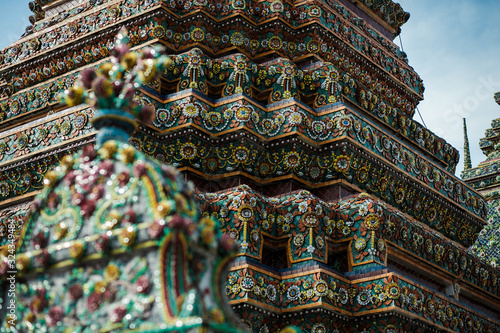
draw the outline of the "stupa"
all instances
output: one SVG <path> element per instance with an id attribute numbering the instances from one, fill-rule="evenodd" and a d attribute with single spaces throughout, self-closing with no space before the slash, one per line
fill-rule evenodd
<path id="1" fill-rule="evenodd" d="M 471 248 L 472 252 L 494 267 L 498 267 L 500 263 L 500 213 L 499 209 L 500 203 L 500 155 L 498 141 L 498 133 L 500 129 L 500 119 L 497 118 L 492 121 L 491 128 L 486 130 L 485 137 L 481 139 L 479 144 L 481 149 L 487 158 L 473 169 L 470 159 L 469 145 L 466 126 L 464 127 L 465 141 L 465 153 L 467 157 L 462 174 L 462 179 L 483 194 L 487 201 L 488 213 L 488 225 L 481 232 L 479 237 Z M 500 92 L 495 94 L 495 101 L 500 105 Z"/>
<path id="2" fill-rule="evenodd" d="M 393 0 L 264 1 L 142 0 L 47 1 L 33 1 L 33 24 L 22 39 L 1 52 L 2 110 L 0 205 L 17 222 L 16 230 L 31 229 L 21 221 L 29 202 L 42 186 L 43 175 L 66 154 L 96 140 L 89 122 L 96 110 L 88 106 L 70 107 L 57 101 L 57 93 L 70 88 L 84 69 L 101 67 L 114 47 L 114 36 L 123 26 L 129 30 L 132 49 L 163 45 L 173 62 L 136 94 L 134 101 L 155 110 L 152 126 L 142 122 L 128 143 L 143 154 L 176 168 L 183 179 L 193 181 L 202 216 L 218 221 L 222 233 L 241 244 L 236 261 L 230 265 L 225 290 L 231 307 L 252 332 L 286 332 L 285 325 L 294 325 L 305 332 L 494 332 L 500 330 L 499 270 L 468 251 L 487 222 L 487 206 L 482 194 L 453 175 L 460 156 L 457 150 L 412 118 L 424 91 L 422 80 L 408 63 L 406 55 L 392 42 L 410 16 Z"/>

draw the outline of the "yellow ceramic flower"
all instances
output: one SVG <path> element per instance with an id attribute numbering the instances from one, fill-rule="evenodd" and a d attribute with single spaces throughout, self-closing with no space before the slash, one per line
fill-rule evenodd
<path id="1" fill-rule="evenodd" d="M 110 77 L 110 71 L 111 71 L 113 66 L 112 63 L 104 63 L 99 67 L 98 72 L 99 74 L 103 75 L 108 78 Z"/>
<path id="2" fill-rule="evenodd" d="M 202 232 L 202 242 L 208 245 L 212 244 L 214 237 L 214 232 L 213 228 L 205 228 Z"/>
<path id="3" fill-rule="evenodd" d="M 63 222 L 59 222 L 55 228 L 54 233 L 54 238 L 57 240 L 63 239 L 67 234 L 68 230 L 68 227 L 66 223 L 62 221 Z"/>
<path id="4" fill-rule="evenodd" d="M 100 281 L 96 283 L 94 289 L 96 293 L 101 294 L 105 292 L 106 291 L 107 283 L 104 281 Z"/>
<path id="5" fill-rule="evenodd" d="M 116 210 L 111 210 L 107 216 L 104 224 L 104 228 L 110 230 L 114 228 L 119 222 L 121 216 L 119 212 Z"/>
<path id="6" fill-rule="evenodd" d="M 70 155 L 65 155 L 61 160 L 61 165 L 67 167 L 65 168 L 71 169 L 73 166 L 75 162 L 73 157 Z"/>
<path id="7" fill-rule="evenodd" d="M 36 318 L 35 314 L 31 312 L 27 314 L 24 319 L 26 323 L 27 323 L 31 324 L 35 322 Z"/>
<path id="8" fill-rule="evenodd" d="M 210 311 L 210 318 L 216 322 L 217 323 L 222 324 L 224 321 L 224 316 L 222 312 L 218 309 L 215 308 Z"/>
<path id="9" fill-rule="evenodd" d="M 105 272 L 105 277 L 106 281 L 110 282 L 115 281 L 119 278 L 120 274 L 120 270 L 119 269 L 116 265 L 112 264 L 111 264 L 107 266 Z"/>
<path id="10" fill-rule="evenodd" d="M 119 242 L 120 240 L 121 245 L 128 247 L 132 246 L 134 243 L 136 236 L 136 232 L 133 227 L 128 227 L 122 231 L 119 237 Z"/>
<path id="11" fill-rule="evenodd" d="M 117 146 L 116 141 L 112 140 L 108 140 L 110 141 L 106 141 L 99 150 L 101 157 L 105 159 L 112 158 L 117 151 Z"/>
<path id="12" fill-rule="evenodd" d="M 370 230 L 376 230 L 379 228 L 380 224 L 380 220 L 378 216 L 374 214 L 371 214 L 367 216 L 365 220 L 365 226 Z"/>
<path id="13" fill-rule="evenodd" d="M 45 186 L 50 187 L 54 185 L 54 184 L 57 179 L 57 175 L 55 171 L 54 170 L 50 170 L 52 171 L 47 172 L 45 176 L 45 178 L 43 182 Z"/>
<path id="14" fill-rule="evenodd" d="M 29 259 L 26 255 L 18 255 L 16 259 L 16 266 L 19 271 L 26 271 L 29 267 L 30 260 Z"/>
<path id="15" fill-rule="evenodd" d="M 130 53 L 125 54 L 123 58 L 122 57 L 121 65 L 125 70 L 129 70 L 133 68 L 136 64 L 137 58 L 137 53 L 133 52 L 128 52 Z"/>
<path id="16" fill-rule="evenodd" d="M 171 202 L 169 201 L 163 201 L 159 203 L 157 207 L 157 211 L 160 215 L 162 217 L 166 217 L 170 213 L 172 206 Z"/>
<path id="17" fill-rule="evenodd" d="M 69 253 L 72 258 L 76 259 L 81 258 L 84 252 L 84 243 L 81 241 L 76 241 L 70 246 L 69 251 Z"/>
<path id="18" fill-rule="evenodd" d="M 85 90 L 82 86 L 76 86 L 74 87 L 69 88 L 64 99 L 66 103 L 69 107 L 72 107 L 81 104 Z"/>
<path id="19" fill-rule="evenodd" d="M 124 147 L 121 153 L 121 158 L 124 163 L 132 163 L 135 159 L 135 150 L 134 148 L 130 146 L 125 146 L 127 147 Z"/>

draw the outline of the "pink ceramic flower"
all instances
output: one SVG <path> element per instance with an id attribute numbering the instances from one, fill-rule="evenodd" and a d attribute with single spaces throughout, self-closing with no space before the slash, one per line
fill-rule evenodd
<path id="1" fill-rule="evenodd" d="M 123 225 L 124 224 L 132 224 L 136 223 L 137 219 L 136 213 L 131 209 L 129 209 L 123 216 L 121 221 Z"/>
<path id="2" fill-rule="evenodd" d="M 222 237 L 221 238 L 221 245 L 226 251 L 230 252 L 234 250 L 238 247 L 238 245 L 235 241 L 229 234 L 223 233 Z"/>
<path id="3" fill-rule="evenodd" d="M 47 249 L 43 249 L 41 253 L 39 253 L 36 257 L 36 261 L 37 263 L 40 267 L 44 267 L 48 265 L 50 261 L 50 255 Z"/>
<path id="4" fill-rule="evenodd" d="M 85 146 L 82 151 L 82 155 L 81 156 L 85 162 L 91 161 L 94 160 L 97 155 L 97 153 L 94 148 L 94 146 L 90 144 L 90 145 Z"/>
<path id="5" fill-rule="evenodd" d="M 75 301 L 81 298 L 83 294 L 83 292 L 82 287 L 78 284 L 73 284 L 68 288 L 69 296 L 72 301 Z"/>
<path id="6" fill-rule="evenodd" d="M 47 240 L 44 233 L 43 232 L 39 232 L 33 237 L 32 241 L 34 248 L 38 250 L 39 249 L 43 248 L 46 246 Z"/>
<path id="7" fill-rule="evenodd" d="M 160 222 L 161 221 L 155 221 L 148 229 L 148 233 L 151 238 L 155 239 L 159 237 L 161 235 L 163 235 L 165 224 Z"/>
<path id="8" fill-rule="evenodd" d="M 100 306 L 102 302 L 101 294 L 97 293 L 98 292 L 94 292 L 88 297 L 87 302 L 87 309 L 91 312 L 93 312 L 97 310 Z"/>
<path id="9" fill-rule="evenodd" d="M 94 249 L 99 253 L 105 252 L 108 248 L 110 240 L 109 236 L 105 234 L 103 234 L 97 238 L 94 245 Z"/>
<path id="10" fill-rule="evenodd" d="M 122 320 L 125 316 L 127 312 L 127 311 L 125 307 L 126 306 L 120 305 L 114 309 L 113 313 L 110 318 L 113 323 L 121 322 Z"/>
<path id="11" fill-rule="evenodd" d="M 184 218 L 178 215 L 174 215 L 176 216 L 173 216 L 169 223 L 169 227 L 179 229 L 183 229 L 185 225 Z"/>
<path id="12" fill-rule="evenodd" d="M 129 172 L 125 171 L 121 173 L 117 176 L 118 183 L 120 187 L 122 187 L 126 185 L 129 181 L 130 180 L 130 176 Z"/>
<path id="13" fill-rule="evenodd" d="M 33 300 L 30 305 L 30 309 L 35 313 L 41 313 L 47 306 L 47 302 L 45 298 L 45 296 L 38 295 L 33 298 Z"/>
<path id="14" fill-rule="evenodd" d="M 4 276 L 9 270 L 9 266 L 7 261 L 3 260 L 0 259 L 0 276 Z"/>
<path id="15" fill-rule="evenodd" d="M 148 293 L 151 286 L 151 285 L 150 281 L 148 277 L 143 275 L 137 280 L 136 285 L 136 291 L 139 293 L 144 294 Z"/>
<path id="16" fill-rule="evenodd" d="M 79 192 L 74 192 L 72 195 L 71 199 L 71 203 L 76 206 L 81 206 L 85 198 L 84 194 Z"/>
<path id="17" fill-rule="evenodd" d="M 47 206 L 52 209 L 56 208 L 58 205 L 60 201 L 60 199 L 59 195 L 54 192 L 51 192 L 47 197 Z"/>
<path id="18" fill-rule="evenodd" d="M 81 206 L 80 214 L 85 218 L 89 218 L 93 213 L 95 210 L 96 206 L 94 201 L 92 200 L 85 200 Z"/>
<path id="19" fill-rule="evenodd" d="M 114 165 L 112 161 L 108 160 L 103 160 L 99 165 L 98 169 L 100 174 L 104 176 L 108 176 L 112 173 L 114 169 Z"/>
<path id="20" fill-rule="evenodd" d="M 134 176 L 139 177 L 143 176 L 146 172 L 146 166 L 144 162 L 139 162 L 134 165 L 134 171 L 133 169 Z"/>
<path id="21" fill-rule="evenodd" d="M 103 184 L 98 184 L 97 186 L 93 187 L 91 192 L 90 197 L 92 200 L 96 201 L 102 198 L 103 194 L 104 196 L 105 189 Z"/>
<path id="22" fill-rule="evenodd" d="M 129 52 L 129 47 L 126 45 L 128 44 L 118 44 L 120 45 L 116 45 L 111 52 L 111 54 L 112 56 L 117 58 L 120 59 L 124 56 Z"/>
<path id="23" fill-rule="evenodd" d="M 66 186 L 71 186 L 75 184 L 76 175 L 74 170 L 69 171 L 64 177 L 64 181 Z"/>
<path id="24" fill-rule="evenodd" d="M 92 85 L 92 81 L 96 78 L 96 74 L 94 69 L 89 68 L 85 68 L 81 73 L 81 82 L 82 82 L 85 89 L 90 89 Z"/>
<path id="25" fill-rule="evenodd" d="M 64 313 L 63 308 L 60 306 L 53 306 L 49 311 L 46 316 L 46 322 L 48 326 L 52 327 L 54 326 L 63 319 Z"/>

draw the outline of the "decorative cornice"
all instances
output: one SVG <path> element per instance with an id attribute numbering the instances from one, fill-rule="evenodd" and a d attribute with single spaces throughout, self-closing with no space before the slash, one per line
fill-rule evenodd
<path id="1" fill-rule="evenodd" d="M 400 27 L 409 20 L 410 14 L 404 11 L 400 4 L 395 2 L 391 0 L 349 0 L 351 1 L 360 4 L 365 8 L 367 8 L 374 14 L 394 29 L 394 36 L 398 35 L 400 32 Z M 367 14 L 370 15 L 369 11 Z"/>
<path id="2" fill-rule="evenodd" d="M 394 44 L 354 18 L 352 14 L 346 15 L 347 11 L 340 11 L 331 9 L 324 4 L 314 5 L 307 3 L 292 7 L 286 2 L 283 8 L 276 13 L 269 10 L 266 15 L 248 15 L 244 13 L 236 13 L 255 26 L 269 25 L 269 19 L 282 21 L 284 26 L 281 28 L 293 33 L 312 19 L 328 30 L 328 34 L 336 35 L 338 43 L 347 43 L 356 50 L 357 56 L 368 57 L 370 62 L 378 62 L 379 69 L 386 72 L 385 76 L 396 78 L 399 85 L 403 85 L 418 95 L 413 98 L 420 99 L 423 92 L 423 87 L 420 79 L 408 64 L 406 58 Z M 146 9 L 159 7 L 151 4 L 113 11 L 113 5 L 98 10 L 86 15 L 80 14 L 69 24 L 59 26 L 49 33 L 40 35 L 21 44 L 17 44 L 3 51 L 3 57 L 6 62 L 3 66 L 10 63 L 15 64 L 43 53 L 43 45 L 50 45 L 51 49 L 63 43 L 69 43 L 76 38 L 88 34 L 95 28 L 101 30 L 118 22 L 123 22 L 129 16 Z M 172 11 L 171 18 L 180 17 L 184 22 L 191 15 L 197 15 L 193 9 L 175 8 L 164 7 Z M 204 6 L 197 6 L 213 20 L 213 15 L 220 16 L 215 22 L 219 22 L 230 18 L 233 22 L 235 13 L 218 13 Z M 106 17 L 106 20 L 96 26 L 95 22 L 91 24 L 87 22 L 94 15 L 99 15 L 99 20 Z M 288 12 L 296 10 L 298 14 L 290 18 L 285 16 L 284 12 L 285 8 Z M 166 28 L 179 25 L 179 22 L 168 22 Z M 219 48 L 221 46 L 208 45 L 210 49 Z M 74 67 L 78 61 L 71 59 Z M 207 19 L 202 17 L 197 17 L 198 21 Z M 70 59 L 63 59 L 63 67 L 65 62 Z M 207 44 L 207 40 L 200 43 Z M 64 40 L 63 35 L 68 35 Z M 167 41 L 169 38 L 162 37 Z M 322 56 L 327 58 L 326 53 Z M 146 30 L 146 35 L 150 34 Z"/>

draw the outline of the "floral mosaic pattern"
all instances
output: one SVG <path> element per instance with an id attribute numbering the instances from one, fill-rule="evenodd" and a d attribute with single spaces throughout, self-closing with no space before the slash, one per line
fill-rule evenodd
<path id="1" fill-rule="evenodd" d="M 383 0 L 369 1 L 363 0 L 362 3 L 371 9 L 374 13 L 387 22 L 397 31 L 409 18 L 410 14 L 405 12 L 399 4 L 389 0 Z"/>
<path id="2" fill-rule="evenodd" d="M 498 267 L 500 264 L 500 210 L 499 212 L 500 203 L 499 199 L 488 200 L 488 221 L 489 223 L 480 233 L 477 240 L 470 249 L 471 252 L 489 264 L 493 267 Z"/>
<path id="3" fill-rule="evenodd" d="M 488 332 L 488 330 L 495 330 L 495 326 L 485 318 L 474 313 L 448 298 L 437 295 L 395 274 L 388 274 L 368 279 L 349 281 L 326 270 L 311 268 L 297 277 L 285 273 L 278 277 L 269 275 L 251 265 L 245 265 L 245 267 L 231 270 L 226 290 L 230 300 L 248 325 L 255 332 L 276 332 L 285 325 L 300 325 L 307 332 L 368 332 L 385 328 L 384 332 L 396 332 L 395 320 L 398 316 L 393 316 L 390 321 L 376 322 L 369 320 L 357 320 L 356 325 L 348 326 L 348 320 L 338 313 L 356 313 L 357 316 L 392 307 L 403 309 L 419 317 L 456 332 L 468 332 L 473 329 L 479 332 Z M 240 299 L 251 298 L 254 304 L 260 304 L 278 312 L 278 316 L 254 318 L 248 307 L 235 306 Z M 294 317 L 299 319 L 291 319 L 288 314 L 292 308 L 297 308 Z M 329 310 L 314 310 L 313 306 L 320 304 Z M 309 309 L 303 313 L 298 313 L 300 308 Z M 336 315 L 334 320 L 330 317 Z"/>
<path id="4" fill-rule="evenodd" d="M 491 128 L 486 131 L 486 137 L 481 139 L 480 146 L 487 158 L 475 168 L 467 169 L 462 172 L 461 177 L 471 186 L 476 189 L 484 196 L 487 201 L 488 215 L 488 225 L 482 230 L 473 246 L 470 247 L 470 252 L 489 264 L 494 267 L 498 267 L 500 263 L 500 232 L 499 234 L 500 214 L 499 208 L 500 200 L 500 192 L 498 188 L 500 181 L 500 175 L 498 159 L 499 153 L 497 146 L 498 139 L 495 134 L 500 125 L 500 119 L 494 119 L 491 123 Z M 496 99 L 498 94 L 494 94 Z"/>
<path id="5" fill-rule="evenodd" d="M 393 74 L 407 73 L 411 71 L 411 79 L 403 80 L 403 82 L 417 81 L 421 86 L 421 81 L 407 64 L 406 56 L 390 41 L 365 24 L 363 20 L 358 20 L 355 15 L 338 4 L 328 4 L 333 9 L 321 8 L 325 5 L 303 5 L 299 7 L 292 7 L 286 2 L 274 1 L 260 3 L 251 16 L 253 21 L 262 22 L 277 14 L 294 26 L 310 20 L 317 20 L 326 26 L 335 28 L 336 33 L 342 33 L 343 41 L 351 45 L 377 62 L 379 53 L 384 57 L 383 64 L 394 64 Z M 159 0 L 149 0 L 141 1 L 137 0 L 107 1 L 99 0 L 90 5 L 84 5 L 62 14 L 35 26 L 35 30 L 42 30 L 58 22 L 76 15 L 74 22 L 63 31 L 39 38 L 35 38 L 23 44 L 6 50 L 6 54 L 12 55 L 11 62 L 22 59 L 36 52 L 38 48 L 46 44 L 53 46 L 70 41 L 71 39 L 114 23 L 115 21 L 125 19 L 129 16 L 158 4 Z M 224 18 L 230 14 L 231 3 L 220 3 L 216 6 L 203 1 L 184 1 L 177 3 L 165 0 L 174 11 L 179 11 L 183 16 L 193 10 L 202 9 L 209 12 L 213 17 Z M 85 15 L 81 12 L 87 11 L 93 6 L 101 6 L 105 2 L 110 4 L 102 11 Z M 158 28 L 152 33 L 157 37 L 162 37 L 162 29 Z M 195 33 L 195 39 L 201 42 L 203 35 Z M 248 11 L 244 11 L 240 14 L 249 15 Z M 234 10 L 247 8 L 243 6 Z M 117 6 L 121 7 L 121 10 L 116 10 Z M 21 56 L 17 56 L 17 52 L 21 52 Z M 359 29 L 364 32 L 360 33 Z"/>
<path id="6" fill-rule="evenodd" d="M 320 150 L 296 139 L 277 140 L 268 144 L 261 144 L 247 138 L 245 134 L 233 135 L 231 139 L 217 140 L 217 144 L 208 141 L 202 136 L 195 136 L 190 132 L 189 137 L 173 138 L 164 143 L 158 142 L 149 136 L 142 136 L 131 141 L 134 146 L 164 162 L 179 168 L 190 167 L 205 175 L 223 175 L 229 173 L 248 175 L 256 179 L 263 179 L 267 181 L 280 177 L 294 175 L 297 180 L 308 186 L 324 183 L 336 179 L 344 179 L 368 192 L 381 197 L 388 202 L 432 227 L 438 228 L 445 235 L 463 244 L 472 245 L 484 222 L 474 216 L 464 217 L 459 210 L 444 205 L 423 190 L 419 192 L 410 189 L 408 178 L 391 170 L 385 169 L 347 141 L 335 142 Z M 440 223 L 447 216 L 452 218 L 456 224 Z M 477 212 L 483 214 L 485 207 L 478 200 Z M 425 210 L 424 207 L 435 207 L 437 210 Z"/>
<path id="7" fill-rule="evenodd" d="M 204 214 L 218 220 L 223 231 L 241 243 L 241 255 L 262 260 L 263 237 L 287 240 L 287 253 L 290 263 L 294 264 L 309 260 L 314 260 L 332 265 L 327 260 L 328 242 L 348 242 L 350 251 L 350 266 L 358 269 L 364 265 L 375 263 L 385 265 L 386 261 L 387 241 L 454 275 L 460 275 L 462 279 L 489 292 L 500 296 L 500 276 L 494 268 L 477 260 L 461 247 L 432 232 L 424 230 L 421 224 L 404 216 L 401 212 L 363 194 L 354 198 L 333 203 L 327 203 L 304 191 L 276 198 L 269 198 L 256 193 L 246 186 L 241 186 L 232 190 L 215 193 L 198 193 L 198 198 L 205 203 L 201 208 Z"/>
<path id="8" fill-rule="evenodd" d="M 178 91 L 193 87 L 206 95 L 208 91 L 208 84 L 215 85 L 224 85 L 222 97 L 244 92 L 247 96 L 257 95 L 252 93 L 251 85 L 261 91 L 269 91 L 269 97 L 263 104 L 271 103 L 294 97 L 298 97 L 299 93 L 313 99 L 312 105 L 316 108 L 339 101 L 342 93 L 389 125 L 398 129 L 406 136 L 417 129 L 417 123 L 408 118 L 408 114 L 413 112 L 415 105 L 397 94 L 393 89 L 382 83 L 372 84 L 372 78 L 368 76 L 359 68 L 352 73 L 345 73 L 341 65 L 323 64 L 319 63 L 304 70 L 300 69 L 289 60 L 281 58 L 262 64 L 258 66 L 242 54 L 238 54 L 220 59 L 211 59 L 207 57 L 198 49 L 194 49 L 185 54 L 174 56 L 175 66 L 171 67 L 168 74 L 165 78 L 170 81 L 177 81 L 178 76 L 182 79 L 177 85 Z M 422 132 L 416 140 L 425 140 L 435 136 L 429 132 L 424 137 L 425 129 L 419 128 Z M 434 144 L 433 138 L 427 147 Z M 447 164 L 452 161 L 448 159 Z"/>
<path id="9" fill-rule="evenodd" d="M 369 89 L 377 89 L 377 94 L 381 92 L 391 97 L 384 97 L 387 99 L 394 99 L 394 101 L 396 101 L 398 105 L 402 103 L 405 104 L 400 107 L 403 112 L 413 112 L 414 105 L 413 107 L 414 102 L 409 103 L 411 104 L 406 105 L 407 103 L 403 101 L 405 98 L 402 99 L 394 95 L 393 89 L 390 89 L 386 91 L 383 83 L 376 83 L 370 76 L 366 76 L 362 71 L 363 66 L 360 66 L 359 70 L 360 71 L 354 70 L 354 74 L 360 76 L 361 80 L 363 84 L 369 86 L 373 86 L 373 87 Z M 96 53 L 98 57 L 102 57 L 107 55 L 109 52 L 110 47 L 111 49 L 111 44 L 108 43 L 106 44 L 110 44 L 103 47 L 97 48 L 94 50 L 94 47 L 92 46 L 93 50 L 98 53 Z M 78 55 L 73 59 L 68 61 L 75 63 L 83 64 L 86 62 L 82 62 L 82 59 L 75 59 L 78 58 L 82 58 L 82 55 Z M 60 65 L 55 63 L 53 64 L 48 66 L 49 69 L 56 69 L 59 67 L 63 68 L 68 66 L 64 64 Z M 18 80 L 14 83 L 13 88 L 18 89 L 14 87 L 22 88 L 25 83 Z M 37 80 L 42 77 L 47 76 L 41 72 L 39 76 L 36 72 L 33 77 L 36 81 Z M 60 70 L 54 71 L 53 75 L 59 75 L 63 73 L 65 69 L 58 69 Z M 340 68 L 342 68 L 341 63 L 344 63 L 340 60 L 338 61 Z M 360 91 L 360 96 L 364 96 L 365 92 Z M 86 45 L 82 50 L 85 51 L 85 47 L 90 47 L 90 45 Z M 149 36 L 148 32 L 146 31 L 144 35 Z M 165 34 L 168 35 L 168 31 L 166 31 Z M 151 33 L 154 35 L 157 33 L 153 32 Z M 350 82 L 351 79 L 346 79 Z M 307 79 L 305 83 L 307 86 Z M 157 30 L 161 30 L 159 27 Z M 361 48 L 362 51 L 365 48 Z M 380 100 L 381 100 L 379 96 L 378 98 Z M 369 104 L 372 103 L 371 100 Z M 314 13 L 314 10 L 311 12 Z M 233 39 L 236 40 L 236 37 Z M 345 89 L 349 89 L 351 88 L 347 88 Z M 284 94 L 285 96 L 288 94 Z M 15 111 L 16 107 L 14 107 Z M 313 47 L 311 46 L 312 47 L 307 47 L 309 48 Z M 342 71 L 344 70 L 343 68 Z M 235 91 L 237 90 L 236 88 Z"/>
<path id="10" fill-rule="evenodd" d="M 199 218 L 198 208 L 193 199 L 193 187 L 188 183 L 182 182 L 172 167 L 156 164 L 129 145 L 109 140 L 96 148 L 87 145 L 81 154 L 65 157 L 59 167 L 45 175 L 43 192 L 34 202 L 26 223 L 16 259 L 16 268 L 23 273 L 42 271 L 48 275 L 30 275 L 27 284 L 18 286 L 23 307 L 18 308 L 16 330 L 48 328 L 55 332 L 63 332 L 68 327 L 78 327 L 82 331 L 94 331 L 96 326 L 111 331 L 120 331 L 124 329 L 156 330 L 167 321 L 166 331 L 178 331 L 179 323 L 188 328 L 200 326 L 204 319 L 215 332 L 240 332 L 237 322 L 225 305 L 221 287 L 225 270 L 236 243 L 229 237 L 222 235 L 217 223 L 209 218 Z M 80 270 L 51 271 L 53 267 L 69 267 L 80 266 Z M 8 261 L 1 259 L 0 266 L 2 274 L 8 270 Z M 135 254 L 140 248 L 149 250 L 145 260 L 140 253 Z M 82 261 L 101 259 L 106 261 L 81 265 Z M 178 308 L 179 297 L 186 297 L 186 301 Z M 152 296 L 147 295 L 151 289 L 161 290 Z M 127 253 L 127 257 L 114 257 L 122 253 Z M 204 290 L 202 295 L 196 290 Z M 59 283 L 64 280 L 70 284 Z"/>
<path id="11" fill-rule="evenodd" d="M 90 108 L 73 110 L 65 115 L 54 117 L 49 116 L 50 120 L 43 122 L 39 122 L 35 126 L 22 130 L 17 129 L 15 133 L 0 137 L 0 163 L 4 163 L 10 160 L 18 158 L 59 144 L 68 141 L 85 136 L 94 131 L 88 120 L 94 116 L 94 110 Z"/>
<path id="12" fill-rule="evenodd" d="M 54 105 L 58 103 L 60 94 L 72 86 L 78 75 L 70 74 L 71 75 L 60 76 L 56 79 L 35 88 L 17 94 L 11 98 L 3 99 L 0 103 L 0 120 L 6 121 L 19 115 L 31 113 L 34 111 L 38 111 L 48 106 Z"/>
<path id="13" fill-rule="evenodd" d="M 30 203 L 24 203 L 18 205 L 7 208 L 0 211 L 0 249 L 4 246 L 9 244 L 9 240 L 8 236 L 11 231 L 8 229 L 14 230 L 15 240 L 16 244 L 21 234 L 24 224 L 25 217 L 29 208 Z"/>
<path id="14" fill-rule="evenodd" d="M 7 165 L 0 168 L 2 172 L 0 176 L 0 199 L 5 200 L 30 193 L 39 190 L 43 189 L 43 178 L 46 173 L 57 165 L 63 156 L 76 152 L 84 145 L 94 140 L 90 140 L 82 139 L 71 144 L 42 155 L 32 156 L 27 164 L 23 161 Z"/>
<path id="15" fill-rule="evenodd" d="M 111 331 L 149 327 L 153 328 L 163 322 L 163 311 L 161 303 L 156 295 L 160 294 L 162 288 L 156 263 L 156 251 L 148 251 L 145 255 L 132 258 L 124 257 L 81 267 L 72 269 L 66 269 L 64 272 L 40 276 L 36 279 L 30 279 L 25 283 L 18 284 L 17 295 L 18 310 L 22 319 L 18 321 L 18 328 L 22 330 L 40 330 L 44 328 L 54 332 L 63 332 L 69 328 L 81 332 L 94 332 L 97 328 Z"/>
<path id="16" fill-rule="evenodd" d="M 44 53 L 49 49 L 70 43 L 77 38 L 116 23 L 118 19 L 123 20 L 131 16 L 151 7 L 157 0 L 153 1 L 149 0 L 144 1 L 140 0 L 96 0 L 94 1 L 86 1 L 81 5 L 74 8 L 51 17 L 50 20 L 44 20 L 29 28 L 28 34 L 33 36 L 27 42 L 16 44 L 2 51 L 2 67 L 30 59 Z M 50 34 L 39 34 L 39 32 L 49 29 L 52 28 Z M 69 24 L 61 25 L 63 21 L 69 22 Z M 115 9 L 120 6 L 123 7 L 119 10 Z"/>
<path id="17" fill-rule="evenodd" d="M 484 201 L 474 192 L 466 188 L 452 176 L 443 171 L 440 167 L 424 158 L 397 140 L 391 135 L 378 129 L 367 121 L 360 115 L 349 109 L 343 112 L 336 111 L 334 107 L 330 109 L 323 108 L 320 116 L 316 113 L 303 107 L 298 103 L 290 102 L 271 112 L 245 99 L 240 99 L 236 102 L 231 99 L 221 105 L 215 106 L 205 99 L 195 96 L 181 98 L 162 106 L 156 106 L 156 118 L 154 123 L 160 130 L 165 130 L 189 123 L 193 123 L 214 134 L 219 135 L 234 128 L 243 127 L 251 130 L 265 138 L 272 138 L 276 136 L 292 132 L 298 132 L 319 143 L 346 135 L 355 140 L 380 156 L 385 158 L 423 182 L 470 209 L 480 216 L 485 216 Z M 430 149 L 440 161 L 448 160 L 449 156 L 449 149 L 438 144 Z M 425 149 L 429 146 L 429 142 L 423 138 L 423 129 L 414 130 L 414 139 Z M 144 100 L 145 104 L 154 103 L 150 100 Z M 471 206 L 476 206 L 473 210 Z"/>
<path id="18" fill-rule="evenodd" d="M 209 93 L 207 84 L 224 86 L 222 97 L 239 93 L 243 93 L 251 98 L 254 94 L 250 85 L 264 91 L 271 89 L 268 100 L 262 102 L 266 104 L 271 103 L 297 96 L 298 94 L 315 96 L 312 103 L 313 107 L 317 108 L 340 101 L 340 95 L 346 96 L 365 110 L 393 128 L 422 148 L 428 150 L 447 165 L 449 171 L 453 171 L 458 161 L 458 151 L 426 129 L 403 114 L 405 109 L 413 110 L 413 106 L 402 106 L 401 98 L 396 95 L 382 84 L 371 84 L 371 79 L 360 71 L 348 74 L 342 74 L 341 66 L 337 66 L 329 64 L 315 66 L 306 70 L 300 69 L 288 60 L 280 58 L 274 61 L 259 65 L 249 61 L 247 57 L 241 54 L 219 59 L 212 59 L 205 56 L 198 48 L 187 53 L 173 57 L 175 62 L 165 79 L 176 82 L 177 78 L 182 79 L 177 85 L 178 90 L 194 88 L 205 94 Z M 166 125 L 166 114 L 162 114 L 160 125 Z M 168 110 L 168 107 L 161 105 L 159 108 Z M 215 117 L 212 121 L 219 122 Z"/>

